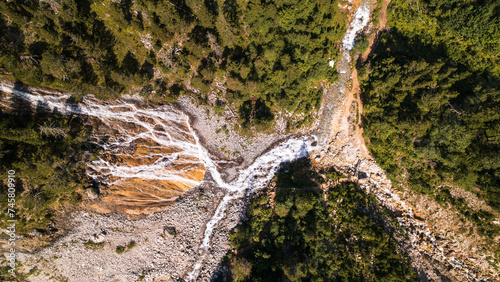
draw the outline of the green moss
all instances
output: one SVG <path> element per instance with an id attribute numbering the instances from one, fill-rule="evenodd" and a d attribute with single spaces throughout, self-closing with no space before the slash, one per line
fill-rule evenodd
<path id="1" fill-rule="evenodd" d="M 121 254 L 127 251 L 127 248 L 124 246 L 117 246 L 115 250 L 117 254 Z"/>
<path id="2" fill-rule="evenodd" d="M 127 244 L 127 248 L 128 250 L 132 248 L 136 245 L 136 242 L 133 240 L 132 240 Z"/>
<path id="3" fill-rule="evenodd" d="M 134 240 L 131 240 L 126 246 L 120 245 L 117 246 L 115 250 L 117 254 L 121 254 L 130 250 L 135 247 L 136 243 Z"/>

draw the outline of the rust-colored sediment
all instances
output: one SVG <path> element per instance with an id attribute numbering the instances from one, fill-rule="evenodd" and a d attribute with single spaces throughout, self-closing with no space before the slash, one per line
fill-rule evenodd
<path id="1" fill-rule="evenodd" d="M 98 175 L 106 175 L 112 172 L 107 178 L 107 182 L 112 184 L 101 188 L 101 193 L 98 200 L 92 203 L 90 207 L 99 212 L 107 213 L 117 211 L 131 216 L 144 215 L 163 210 L 167 206 L 174 202 L 176 198 L 203 180 L 206 169 L 201 161 L 194 155 L 184 152 L 184 149 L 175 145 L 181 143 L 194 143 L 194 139 L 189 135 L 186 124 L 168 121 L 157 123 L 151 118 L 141 116 L 140 121 L 151 124 L 155 130 L 153 139 L 149 130 L 136 124 L 112 121 L 107 124 L 100 123 L 95 135 L 98 140 L 106 136 L 119 136 L 125 132 L 126 136 L 134 136 L 146 132 L 142 137 L 135 139 L 123 147 L 112 145 L 113 149 L 108 149 L 101 152 L 100 158 L 109 164 L 109 168 L 103 167 L 95 172 Z M 171 136 L 174 141 L 170 147 L 161 143 L 156 135 L 164 133 L 163 139 L 171 140 L 167 135 Z M 126 175 L 112 171 L 118 167 L 124 168 L 132 174 Z M 139 170 L 141 174 L 133 174 Z M 167 126 L 176 126 L 171 129 Z M 114 131 L 117 135 L 111 135 Z"/>

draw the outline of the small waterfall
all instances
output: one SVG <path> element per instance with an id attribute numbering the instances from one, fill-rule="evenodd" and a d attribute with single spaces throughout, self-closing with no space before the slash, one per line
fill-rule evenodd
<path id="1" fill-rule="evenodd" d="M 364 1 L 366 2 L 360 4 L 360 5 L 354 13 L 352 21 L 348 24 L 346 33 L 342 41 L 344 51 L 344 55 L 350 62 L 350 57 L 349 53 L 353 48 L 355 44 L 355 40 L 358 33 L 364 29 L 368 25 L 370 18 L 370 13 L 371 3 L 368 1 Z"/>
<path id="2" fill-rule="evenodd" d="M 92 171 L 90 176 L 110 185 L 120 185 L 129 179 L 139 179 L 182 182 L 190 188 L 199 184 L 202 179 L 194 179 L 186 173 L 191 169 L 204 169 L 210 172 L 216 184 L 227 191 L 211 219 L 206 226 L 198 260 L 193 270 L 188 276 L 188 280 L 195 280 L 210 247 L 211 239 L 214 230 L 225 215 L 226 209 L 230 201 L 246 196 L 263 188 L 271 181 L 280 164 L 308 156 L 308 152 L 319 149 L 315 137 L 304 137 L 288 139 L 259 157 L 246 169 L 241 171 L 237 179 L 228 184 L 224 181 L 213 158 L 201 144 L 198 136 L 190 124 L 188 116 L 171 107 L 145 108 L 123 99 L 113 103 L 103 102 L 88 96 L 79 104 L 68 103 L 69 95 L 47 92 L 43 93 L 14 90 L 11 85 L 0 84 L 0 91 L 12 94 L 8 99 L 20 98 L 34 105 L 41 106 L 45 111 L 65 115 L 78 114 L 96 118 L 101 124 L 94 130 L 94 142 L 103 149 L 99 159 L 88 164 Z M 139 162 L 136 166 L 115 161 L 130 156 L 135 153 Z M 151 196 L 160 201 L 172 200 L 155 195 Z M 154 160 L 147 163 L 141 163 L 141 159 Z M 145 154 L 139 154 L 140 148 L 144 148 Z"/>
<path id="3" fill-rule="evenodd" d="M 316 137 L 308 138 L 304 138 L 288 139 L 255 160 L 253 164 L 241 172 L 236 180 L 228 184 L 224 182 L 220 183 L 216 180 L 218 185 L 229 191 L 222 200 L 216 210 L 211 220 L 207 223 L 203 241 L 200 247 L 200 256 L 194 267 L 193 271 L 187 277 L 189 281 L 194 281 L 198 277 L 200 269 L 207 254 L 210 249 L 210 243 L 213 230 L 224 217 L 228 203 L 233 200 L 244 197 L 253 192 L 266 187 L 272 179 L 280 164 L 284 162 L 289 162 L 302 157 L 307 157 L 309 152 L 320 148 L 316 145 L 312 145 L 316 142 Z M 215 170 L 214 179 L 221 179 L 219 172 Z M 204 150 L 201 146 L 199 150 Z"/>
<path id="4" fill-rule="evenodd" d="M 146 108 L 131 99 L 123 99 L 113 102 L 102 102 L 90 96 L 86 96 L 81 103 L 68 103 L 70 96 L 58 93 L 44 92 L 38 90 L 28 91 L 16 90 L 11 85 L 0 84 L 0 91 L 13 94 L 0 101 L 6 107 L 15 103 L 17 99 L 22 99 L 42 110 L 63 115 L 84 115 L 92 118 L 94 126 L 91 142 L 102 148 L 97 160 L 88 162 L 88 175 L 100 183 L 108 185 L 115 193 L 110 200 L 124 211 L 136 213 L 150 204 L 170 201 L 187 190 L 197 185 L 202 181 L 206 167 L 213 166 L 206 154 L 200 155 L 197 137 L 191 129 L 189 123 L 189 119 L 184 113 L 169 106 L 164 106 L 153 108 Z"/>

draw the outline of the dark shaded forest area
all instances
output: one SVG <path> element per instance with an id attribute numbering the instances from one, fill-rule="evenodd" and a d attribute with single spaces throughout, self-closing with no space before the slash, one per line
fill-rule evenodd
<path id="1" fill-rule="evenodd" d="M 463 200 L 451 197 L 450 190 L 454 184 L 474 193 L 494 208 L 500 211 L 500 72 L 499 65 L 500 43 L 500 4 L 496 1 L 479 1 L 473 2 L 429 0 L 425 1 L 391 1 L 389 22 L 390 30 L 382 35 L 377 48 L 367 64 L 360 71 L 364 77 L 362 85 L 364 108 L 364 131 L 369 140 L 369 149 L 394 182 L 405 184 L 415 191 L 430 195 L 443 205 L 452 204 L 466 218 L 478 224 L 480 233 L 492 239 L 500 233 L 500 228 L 491 222 L 495 217 L 489 212 L 471 210 Z"/>
<path id="2" fill-rule="evenodd" d="M 0 182 L 0 202 L 5 203 L 4 208 L 11 207 L 16 211 L 17 231 L 19 235 L 38 229 L 42 232 L 47 229 L 54 218 L 55 212 L 70 204 L 75 204 L 82 200 L 82 194 L 91 184 L 86 172 L 88 158 L 92 156 L 92 152 L 97 153 L 96 149 L 89 141 L 91 129 L 81 117 L 63 117 L 57 114 L 30 111 L 31 106 L 22 100 L 16 100 L 13 112 L 0 112 L 0 177 L 6 181 L 8 170 L 15 170 L 15 187 L 16 191 L 15 202 L 8 205 L 7 181 Z M 6 225 L 5 220 L 10 219 L 5 211 L 0 218 Z"/>
<path id="3" fill-rule="evenodd" d="M 227 262 L 231 266 L 232 281 L 416 281 L 416 272 L 411 268 L 409 259 L 398 251 L 396 241 L 386 232 L 382 216 L 389 216 L 377 203 L 373 195 L 367 195 L 356 187 L 355 183 L 341 183 L 329 189 L 325 203 L 323 193 L 318 185 L 338 178 L 339 174 L 333 170 L 325 171 L 317 171 L 311 167 L 308 159 L 300 159 L 292 163 L 286 163 L 282 165 L 274 180 L 276 187 L 271 189 L 277 193 L 272 202 L 266 194 L 255 199 L 250 203 L 247 215 L 248 220 L 238 227 L 230 236 L 232 245 L 237 251 L 228 255 Z"/>
<path id="4" fill-rule="evenodd" d="M 337 1 L 302 0 L 244 1 L 146 0 L 99 1 L 77 0 L 50 1 L 1 1 L 0 6 L 0 74 L 13 77 L 28 84 L 45 86 L 85 94 L 92 93 L 103 99 L 111 99 L 128 92 L 139 93 L 157 103 L 174 102 L 181 93 L 188 93 L 206 102 L 206 95 L 213 91 L 219 95 L 218 107 L 229 106 L 238 111 L 252 97 L 260 99 L 269 110 L 285 110 L 298 113 L 307 112 L 319 107 L 322 92 L 318 83 L 335 80 L 336 71 L 328 66 L 328 60 L 339 56 L 336 44 L 344 35 L 347 16 L 339 12 Z M 241 125 L 246 126 L 267 122 L 271 114 L 260 119 L 250 120 L 242 118 Z M 221 87 L 228 88 L 224 96 L 220 91 Z"/>

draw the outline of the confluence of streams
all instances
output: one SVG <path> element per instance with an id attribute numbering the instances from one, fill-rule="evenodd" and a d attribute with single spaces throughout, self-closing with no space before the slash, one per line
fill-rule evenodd
<path id="1" fill-rule="evenodd" d="M 10 98 L 20 98 L 49 112 L 65 115 L 75 114 L 91 116 L 97 118 L 104 123 L 115 122 L 119 120 L 134 124 L 144 129 L 124 137 L 119 140 L 112 140 L 100 146 L 105 150 L 112 150 L 117 146 L 124 146 L 139 138 L 150 138 L 163 145 L 178 148 L 181 152 L 175 152 L 176 156 L 183 155 L 190 157 L 195 157 L 201 161 L 216 183 L 228 192 L 217 208 L 213 216 L 206 226 L 203 242 L 200 247 L 200 257 L 193 270 L 188 276 L 190 280 L 196 279 L 199 270 L 210 247 L 210 241 L 212 233 L 218 222 L 224 217 L 225 209 L 230 201 L 265 187 L 270 181 L 281 163 L 308 156 L 308 152 L 320 148 L 312 145 L 316 141 L 315 137 L 309 138 L 305 137 L 286 140 L 271 150 L 256 159 L 253 164 L 246 169 L 241 171 L 237 179 L 230 183 L 224 182 L 216 164 L 206 149 L 201 145 L 198 137 L 190 125 L 188 116 L 180 112 L 176 112 L 171 108 L 139 109 L 132 103 L 123 102 L 119 105 L 108 105 L 100 103 L 95 99 L 87 97 L 79 104 L 66 103 L 70 96 L 46 92 L 39 93 L 16 90 L 11 85 L 0 84 L 0 91 L 12 94 Z M 89 167 L 96 171 L 107 170 L 108 175 L 127 177 L 143 177 L 149 179 L 169 180 L 173 179 L 193 183 L 193 180 L 182 178 L 173 170 L 157 170 L 162 166 L 158 161 L 150 165 L 146 165 L 133 170 L 125 166 L 117 166 L 106 167 L 109 163 L 101 159 L 90 163 Z M 147 116 L 152 121 L 170 123 L 169 133 L 153 130 L 156 124 L 148 124 L 140 118 Z M 188 132 L 182 132 L 179 125 L 185 123 L 188 128 Z M 182 133 L 189 133 L 190 138 L 182 138 Z"/>
<path id="2" fill-rule="evenodd" d="M 224 217 L 229 202 L 248 195 L 265 187 L 270 182 L 281 163 L 308 156 L 309 152 L 320 150 L 329 138 L 331 122 L 328 118 L 335 107 L 325 103 L 320 136 L 292 138 L 282 142 L 271 150 L 257 158 L 252 165 L 241 171 L 237 179 L 228 184 L 224 181 L 213 158 L 203 146 L 190 124 L 188 116 L 172 107 L 139 108 L 134 103 L 119 99 L 120 104 L 107 104 L 87 95 L 80 104 L 67 103 L 70 96 L 41 90 L 31 91 L 17 90 L 14 86 L 0 83 L 0 90 L 13 95 L 8 99 L 19 98 L 50 112 L 66 115 L 84 115 L 94 117 L 111 127 L 118 121 L 134 125 L 142 130 L 131 132 L 125 131 L 120 138 L 111 138 L 102 144 L 98 144 L 105 151 L 112 151 L 132 143 L 137 139 L 146 138 L 158 144 L 176 148 L 174 153 L 160 156 L 154 163 L 133 168 L 112 164 L 102 159 L 89 163 L 89 167 L 96 173 L 89 175 L 96 178 L 107 176 L 103 179 L 135 177 L 146 179 L 171 180 L 185 183 L 190 186 L 197 186 L 200 182 L 184 176 L 182 172 L 168 168 L 168 163 L 175 159 L 175 164 L 186 162 L 202 165 L 211 175 L 216 184 L 227 191 L 211 219 L 206 225 L 198 259 L 187 279 L 191 281 L 196 280 L 210 247 L 213 230 Z M 364 29 L 369 22 L 371 5 L 369 1 L 363 1 L 353 15 L 342 42 L 343 50 L 337 69 L 341 76 L 338 88 L 341 94 L 347 91 L 350 79 L 350 52 L 354 45 L 354 40 L 358 32 Z M 384 191 L 391 197 L 407 212 L 407 220 L 411 221 L 413 217 L 413 210 L 390 191 Z M 435 247 L 441 250 L 425 222 L 413 226 L 430 238 Z M 460 269 L 463 264 L 453 258 L 446 260 L 455 267 Z M 476 279 L 473 274 L 468 277 Z M 5 105 L 6 100 L 0 102 Z M 167 201 L 171 199 L 159 199 Z"/>

